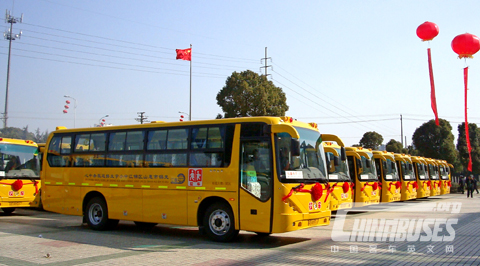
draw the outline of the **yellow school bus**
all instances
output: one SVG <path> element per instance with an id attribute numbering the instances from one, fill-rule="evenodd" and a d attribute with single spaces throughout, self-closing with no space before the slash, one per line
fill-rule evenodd
<path id="1" fill-rule="evenodd" d="M 437 163 L 435 159 L 429 158 L 425 158 L 425 160 L 427 164 L 428 176 L 430 180 L 430 196 L 433 196 L 440 195 L 440 182 L 441 184 L 439 173 L 439 168 Z"/>
<path id="2" fill-rule="evenodd" d="M 401 201 L 411 200 L 416 198 L 417 193 L 415 184 L 416 182 L 411 156 L 406 154 L 401 154 L 395 153 L 395 159 L 400 178 L 401 184 Z"/>
<path id="3" fill-rule="evenodd" d="M 344 209 L 353 207 L 352 186 L 352 181 L 350 177 L 344 142 L 338 136 L 329 134 L 321 134 L 322 141 L 326 156 L 327 164 L 330 198 L 330 208 L 333 212 L 339 209 Z"/>
<path id="4" fill-rule="evenodd" d="M 452 174 L 454 166 L 451 164 L 447 162 L 448 167 L 447 169 L 449 177 L 448 187 L 449 186 L 451 189 L 452 183 L 451 183 L 452 181 Z M 449 190 L 450 193 L 450 189 Z"/>
<path id="5" fill-rule="evenodd" d="M 364 206 L 374 204 L 378 204 L 380 201 L 380 193 L 381 193 L 374 160 L 372 150 L 359 147 L 346 147 L 346 151 L 351 179 L 354 180 L 354 191 L 353 189 L 355 206 Z"/>
<path id="6" fill-rule="evenodd" d="M 401 197 L 401 191 L 400 193 L 401 184 L 398 173 L 397 167 L 395 162 L 394 153 L 385 151 L 373 151 L 378 179 L 381 180 L 381 193 L 380 202 L 389 202 L 400 201 Z"/>
<path id="7" fill-rule="evenodd" d="M 0 207 L 4 213 L 11 214 L 17 207 L 40 207 L 40 164 L 38 148 L 37 144 L 32 141 L 7 138 L 0 138 Z"/>
<path id="8" fill-rule="evenodd" d="M 324 152 L 317 124 L 300 122 L 288 117 L 246 117 L 184 122 L 153 122 L 148 124 L 74 129 L 59 128 L 51 133 L 47 141 L 42 170 L 43 206 L 45 210 L 65 214 L 83 216 L 86 223 L 94 230 L 106 230 L 114 228 L 120 219 L 133 221 L 140 226 L 154 226 L 158 223 L 199 227 L 200 231 L 215 241 L 230 241 L 242 230 L 255 232 L 261 235 L 291 231 L 330 223 L 331 213 L 326 191 L 328 184 Z"/>
<path id="9" fill-rule="evenodd" d="M 430 189 L 431 191 L 431 183 L 429 179 L 428 174 L 427 164 L 425 158 L 420 156 L 412 156 L 412 161 L 414 166 L 414 170 L 415 176 L 417 182 L 415 186 L 416 186 L 417 190 L 417 198 L 422 198 L 429 197 L 431 194 Z"/>
<path id="10" fill-rule="evenodd" d="M 437 163 L 439 168 L 440 182 L 440 191 L 439 195 L 448 194 L 450 193 L 451 180 L 450 177 L 450 169 L 448 164 L 446 160 L 436 160 Z"/>

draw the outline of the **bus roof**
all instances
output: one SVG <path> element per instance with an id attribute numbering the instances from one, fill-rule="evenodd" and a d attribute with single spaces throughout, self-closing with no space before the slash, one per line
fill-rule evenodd
<path id="1" fill-rule="evenodd" d="M 66 127 L 57 127 L 57 130 L 51 133 L 66 132 L 64 133 L 73 132 L 81 132 L 86 131 L 90 132 L 95 131 L 110 131 L 122 129 L 146 129 L 150 128 L 186 126 L 214 124 L 223 124 L 253 122 L 259 122 L 268 124 L 274 126 L 271 132 L 288 132 L 294 137 L 298 138 L 298 132 L 292 127 L 298 127 L 312 129 L 318 131 L 318 127 L 316 123 L 307 123 L 298 121 L 290 117 L 277 117 L 259 116 L 257 117 L 250 117 L 228 118 L 220 119 L 202 120 L 170 122 L 154 121 L 150 123 L 115 126 L 67 129 Z"/>
<path id="2" fill-rule="evenodd" d="M 34 141 L 28 140 L 15 139 L 9 138 L 1 138 L 0 136 L 0 143 L 16 144 L 17 145 L 31 146 L 38 147 L 38 146 Z"/>

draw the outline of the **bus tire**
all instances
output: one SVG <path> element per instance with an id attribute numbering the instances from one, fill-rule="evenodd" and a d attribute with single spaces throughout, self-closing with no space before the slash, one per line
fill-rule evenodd
<path id="1" fill-rule="evenodd" d="M 8 208 L 1 208 L 4 213 L 6 214 L 10 214 L 14 212 L 16 208 L 15 207 L 12 207 Z"/>
<path id="2" fill-rule="evenodd" d="M 94 230 L 102 231 L 112 229 L 118 224 L 119 220 L 113 220 L 108 218 L 108 209 L 105 200 L 99 197 L 95 197 L 90 200 L 87 205 L 84 215 L 87 222 L 88 226 Z"/>
<path id="3" fill-rule="evenodd" d="M 228 242 L 233 240 L 238 234 L 240 230 L 235 230 L 235 225 L 233 213 L 231 209 L 227 204 L 218 202 L 214 203 L 208 207 L 204 215 L 203 223 L 205 232 L 208 237 L 212 240 L 218 242 Z"/>
<path id="4" fill-rule="evenodd" d="M 256 236 L 263 237 L 267 237 L 271 235 L 271 233 L 256 232 L 254 232 L 258 235 Z"/>

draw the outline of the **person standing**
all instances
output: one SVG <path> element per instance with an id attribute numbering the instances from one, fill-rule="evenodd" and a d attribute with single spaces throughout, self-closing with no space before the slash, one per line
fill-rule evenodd
<path id="1" fill-rule="evenodd" d="M 478 195 L 479 193 L 477 186 L 477 180 L 472 174 L 473 185 L 474 191 L 475 189 Z M 473 190 L 472 191 L 473 193 Z"/>
<path id="2" fill-rule="evenodd" d="M 465 179 L 462 174 L 461 176 L 460 174 L 459 181 L 459 188 L 462 193 L 463 195 L 464 193 L 465 183 Z"/>
<path id="3" fill-rule="evenodd" d="M 471 174 L 466 181 L 467 195 L 467 199 L 470 195 L 471 198 L 473 198 L 474 182 Z"/>

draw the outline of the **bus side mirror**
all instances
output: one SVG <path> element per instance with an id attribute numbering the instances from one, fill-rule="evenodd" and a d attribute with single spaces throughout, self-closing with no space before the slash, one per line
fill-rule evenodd
<path id="1" fill-rule="evenodd" d="M 408 168 L 411 172 L 412 168 L 412 164 L 409 164 L 408 167 Z"/>
<path id="2" fill-rule="evenodd" d="M 394 169 L 395 167 L 395 162 L 392 161 L 391 164 L 391 168 Z"/>
<path id="3" fill-rule="evenodd" d="M 291 142 L 291 149 L 290 147 L 291 156 L 300 156 L 300 141 L 297 139 L 293 139 L 292 137 Z"/>
<path id="4" fill-rule="evenodd" d="M 358 169 L 362 169 L 362 167 L 361 160 L 357 158 L 356 159 L 356 164 L 358 168 Z"/>
<path id="5" fill-rule="evenodd" d="M 334 156 L 333 161 L 335 166 L 338 166 L 339 164 L 339 157 L 338 156 Z"/>
<path id="6" fill-rule="evenodd" d="M 340 153 L 341 158 L 339 158 L 343 161 L 346 161 L 347 157 L 346 156 L 346 152 L 345 147 L 341 147 L 341 155 Z"/>
<path id="7" fill-rule="evenodd" d="M 371 161 L 369 160 L 364 161 L 366 162 L 366 165 L 369 169 L 371 166 Z"/>

